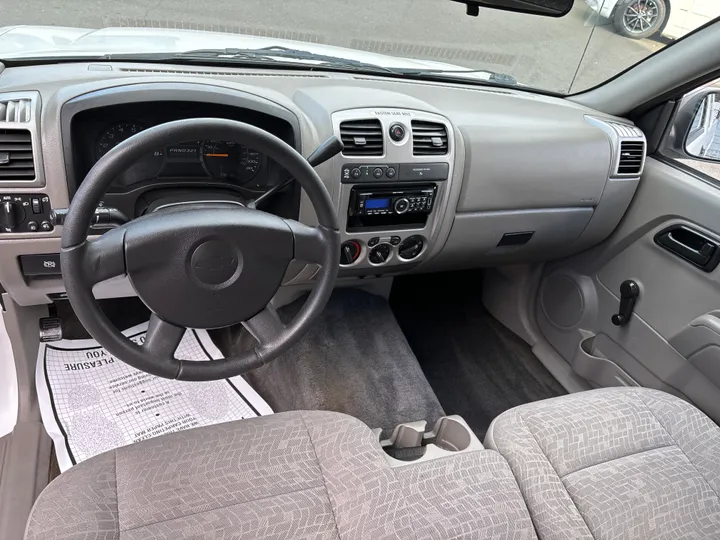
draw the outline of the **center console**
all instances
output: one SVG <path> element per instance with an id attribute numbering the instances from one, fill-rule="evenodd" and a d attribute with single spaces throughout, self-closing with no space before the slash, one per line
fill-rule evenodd
<path id="1" fill-rule="evenodd" d="M 454 142 L 452 126 L 445 117 L 428 112 L 400 109 L 356 109 L 334 113 L 333 128 L 345 147 L 341 155 L 335 158 L 340 179 L 339 216 L 341 223 L 342 248 L 340 265 L 342 274 L 384 274 L 416 265 L 424 259 L 437 236 L 440 219 L 446 210 L 454 156 Z"/>

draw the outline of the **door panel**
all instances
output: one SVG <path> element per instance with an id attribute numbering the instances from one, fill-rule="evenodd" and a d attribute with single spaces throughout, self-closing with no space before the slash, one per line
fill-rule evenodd
<path id="1" fill-rule="evenodd" d="M 608 240 L 585 253 L 547 266 L 540 287 L 536 309 L 538 326 L 549 342 L 577 372 L 598 386 L 637 384 L 669 391 L 692 401 L 714 419 L 720 422 L 720 266 L 708 272 L 657 244 L 654 237 L 671 226 L 685 226 L 720 245 L 720 189 L 668 164 L 648 158 L 644 173 L 634 199 L 621 223 Z M 616 327 L 611 320 L 620 307 L 620 285 L 631 278 L 641 289 L 629 324 Z"/>

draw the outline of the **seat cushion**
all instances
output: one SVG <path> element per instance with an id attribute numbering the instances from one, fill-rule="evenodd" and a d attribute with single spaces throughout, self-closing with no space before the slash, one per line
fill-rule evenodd
<path id="1" fill-rule="evenodd" d="M 357 420 L 341 414 L 325 412 L 292 412 L 184 431 L 127 446 L 80 463 L 54 480 L 41 494 L 31 514 L 26 534 L 26 540 L 93 540 L 310 538 L 314 539 L 459 538 L 537 539 L 530 518 L 509 465 L 494 451 L 475 451 L 424 462 L 392 467 L 369 428 Z"/>
<path id="2" fill-rule="evenodd" d="M 696 408 L 682 400 L 660 391 L 637 388 L 612 388 L 579 393 L 524 405 L 503 413 L 491 424 L 484 446 L 495 449 L 507 459 L 517 479 L 541 540 L 580 539 L 595 540 L 644 539 L 663 540 L 720 538 L 720 428 Z"/>

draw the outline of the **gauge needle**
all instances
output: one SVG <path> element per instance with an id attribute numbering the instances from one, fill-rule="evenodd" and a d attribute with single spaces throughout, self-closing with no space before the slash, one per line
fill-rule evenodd
<path id="1" fill-rule="evenodd" d="M 226 153 L 222 154 L 216 153 L 212 153 L 214 154 L 205 154 L 206 157 L 228 157 L 228 154 Z"/>

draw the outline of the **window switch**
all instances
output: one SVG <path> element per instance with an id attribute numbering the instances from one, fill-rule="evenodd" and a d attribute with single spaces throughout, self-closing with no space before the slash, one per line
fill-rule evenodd
<path id="1" fill-rule="evenodd" d="M 42 206 L 39 198 L 35 197 L 34 196 L 31 200 L 31 205 L 33 214 L 41 214 L 42 212 Z"/>

